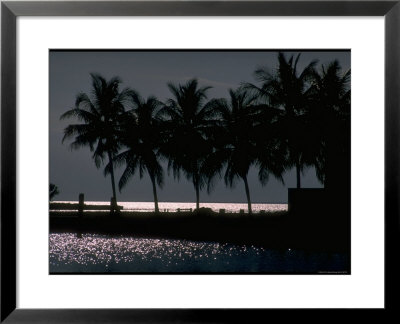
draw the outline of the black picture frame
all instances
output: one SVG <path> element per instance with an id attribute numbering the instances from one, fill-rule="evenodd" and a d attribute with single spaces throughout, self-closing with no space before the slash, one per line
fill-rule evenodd
<path id="1" fill-rule="evenodd" d="M 77 309 L 16 309 L 17 292 L 16 281 L 16 159 L 16 34 L 16 20 L 18 16 L 385 16 L 385 22 L 385 308 L 372 313 L 368 310 L 363 310 L 363 316 L 382 320 L 382 316 L 397 310 L 398 276 L 396 261 L 398 254 L 400 224 L 399 219 L 399 181 L 400 115 L 399 111 L 400 95 L 400 1 L 282 1 L 114 1 L 89 2 L 63 1 L 1 1 L 1 8 L 1 297 L 1 322 L 10 323 L 98 323 L 150 323 L 188 323 L 211 322 L 216 323 L 253 322 L 279 312 L 280 321 L 285 320 L 286 316 L 281 310 L 259 309 Z M 290 310 L 296 313 L 297 320 L 301 317 L 307 317 L 310 321 L 310 311 L 320 314 L 315 317 L 321 320 L 327 316 L 326 312 L 330 313 L 330 317 L 342 316 L 338 311 L 327 310 L 321 315 L 321 310 L 298 310 Z"/>

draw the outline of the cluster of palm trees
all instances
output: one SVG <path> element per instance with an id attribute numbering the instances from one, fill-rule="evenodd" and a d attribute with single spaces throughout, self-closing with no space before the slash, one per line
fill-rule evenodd
<path id="1" fill-rule="evenodd" d="M 142 98 L 138 92 L 130 88 L 120 89 L 121 80 L 115 77 L 108 81 L 98 74 L 92 74 L 92 95 L 82 93 L 77 96 L 74 108 L 64 113 L 61 118 L 76 118 L 81 122 L 65 127 L 63 141 L 73 136 L 72 149 L 89 146 L 96 166 L 105 165 L 104 174 L 111 177 L 113 199 L 116 200 L 114 169 L 121 166 L 125 168 L 118 183 L 119 190 L 125 187 L 132 176 L 139 173 L 140 179 L 147 173 L 151 180 L 156 213 L 158 209 L 157 187 L 162 187 L 164 182 L 163 160 L 167 161 L 168 172 L 172 171 L 174 178 L 178 179 L 182 174 L 193 184 L 196 196 L 196 208 L 200 208 L 200 191 L 205 188 L 210 192 L 216 180 L 222 178 L 227 186 L 233 187 L 237 180 L 243 181 L 248 205 L 248 212 L 251 213 L 250 189 L 247 178 L 251 167 L 257 167 L 259 179 L 264 186 L 271 175 L 283 182 L 283 174 L 291 168 L 296 167 L 297 188 L 301 188 L 301 174 L 306 167 L 314 166 L 319 180 L 326 186 L 335 182 L 329 171 L 342 161 L 349 159 L 350 119 L 350 71 L 343 73 L 337 60 L 317 69 L 317 61 L 312 61 L 300 72 L 297 68 L 300 55 L 287 57 L 279 52 L 277 68 L 272 71 L 262 67 L 255 71 L 256 83 L 243 83 L 235 90 L 230 89 L 228 98 L 208 99 L 207 94 L 211 87 L 200 87 L 196 78 L 182 84 L 167 84 L 172 96 L 163 103 L 155 97 Z"/>

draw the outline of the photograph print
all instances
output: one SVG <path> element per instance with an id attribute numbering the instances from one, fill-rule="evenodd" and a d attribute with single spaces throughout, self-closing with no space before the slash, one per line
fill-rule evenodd
<path id="1" fill-rule="evenodd" d="M 102 50 L 49 50 L 49 274 L 310 274 L 349 275 L 351 271 L 350 256 L 351 78 L 351 50 L 284 50 Z"/>

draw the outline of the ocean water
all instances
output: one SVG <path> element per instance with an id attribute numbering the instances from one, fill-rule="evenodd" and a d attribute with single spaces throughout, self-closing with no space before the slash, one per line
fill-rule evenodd
<path id="1" fill-rule="evenodd" d="M 305 252 L 306 251 L 288 249 L 282 250 L 273 250 L 260 247 L 244 245 L 224 244 L 212 242 L 196 242 L 185 240 L 139 238 L 132 237 L 90 234 L 62 233 L 51 233 L 49 237 L 49 265 L 50 273 L 300 273 L 332 273 L 339 274 L 348 273 L 349 266 L 347 254 L 339 253 Z"/>
<path id="2" fill-rule="evenodd" d="M 228 213 L 239 213 L 242 208 L 246 213 L 248 208 L 246 203 L 200 203 L 200 207 L 210 208 L 217 213 L 220 209 L 224 209 Z M 154 211 L 154 202 L 118 202 L 118 205 L 123 206 L 123 211 L 128 211 L 149 212 Z M 196 209 L 196 204 L 189 202 L 159 202 L 159 208 L 161 212 L 175 212 L 177 209 L 184 210 Z M 252 211 L 256 213 L 262 211 L 270 212 L 279 211 L 286 211 L 288 207 L 287 204 L 256 204 L 252 204 Z M 85 201 L 85 204 L 90 205 L 109 205 L 111 202 L 101 201 Z M 55 201 L 62 203 L 78 203 L 75 201 Z"/>

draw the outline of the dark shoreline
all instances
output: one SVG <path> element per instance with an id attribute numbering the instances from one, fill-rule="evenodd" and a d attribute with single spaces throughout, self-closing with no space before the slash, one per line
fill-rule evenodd
<path id="1" fill-rule="evenodd" d="M 239 244 L 260 246 L 268 248 L 283 249 L 289 248 L 315 251 L 338 252 L 350 252 L 350 231 L 347 222 L 336 218 L 328 217 L 315 217 L 315 215 L 297 215 L 286 212 L 276 212 L 260 214 L 221 214 L 210 212 L 177 212 L 171 213 L 125 212 L 113 214 L 109 212 L 84 212 L 80 218 L 76 211 L 61 212 L 57 211 L 50 211 L 50 233 L 70 232 L 82 234 L 86 233 L 110 235 L 121 235 L 154 238 L 185 239 L 189 240 Z"/>

